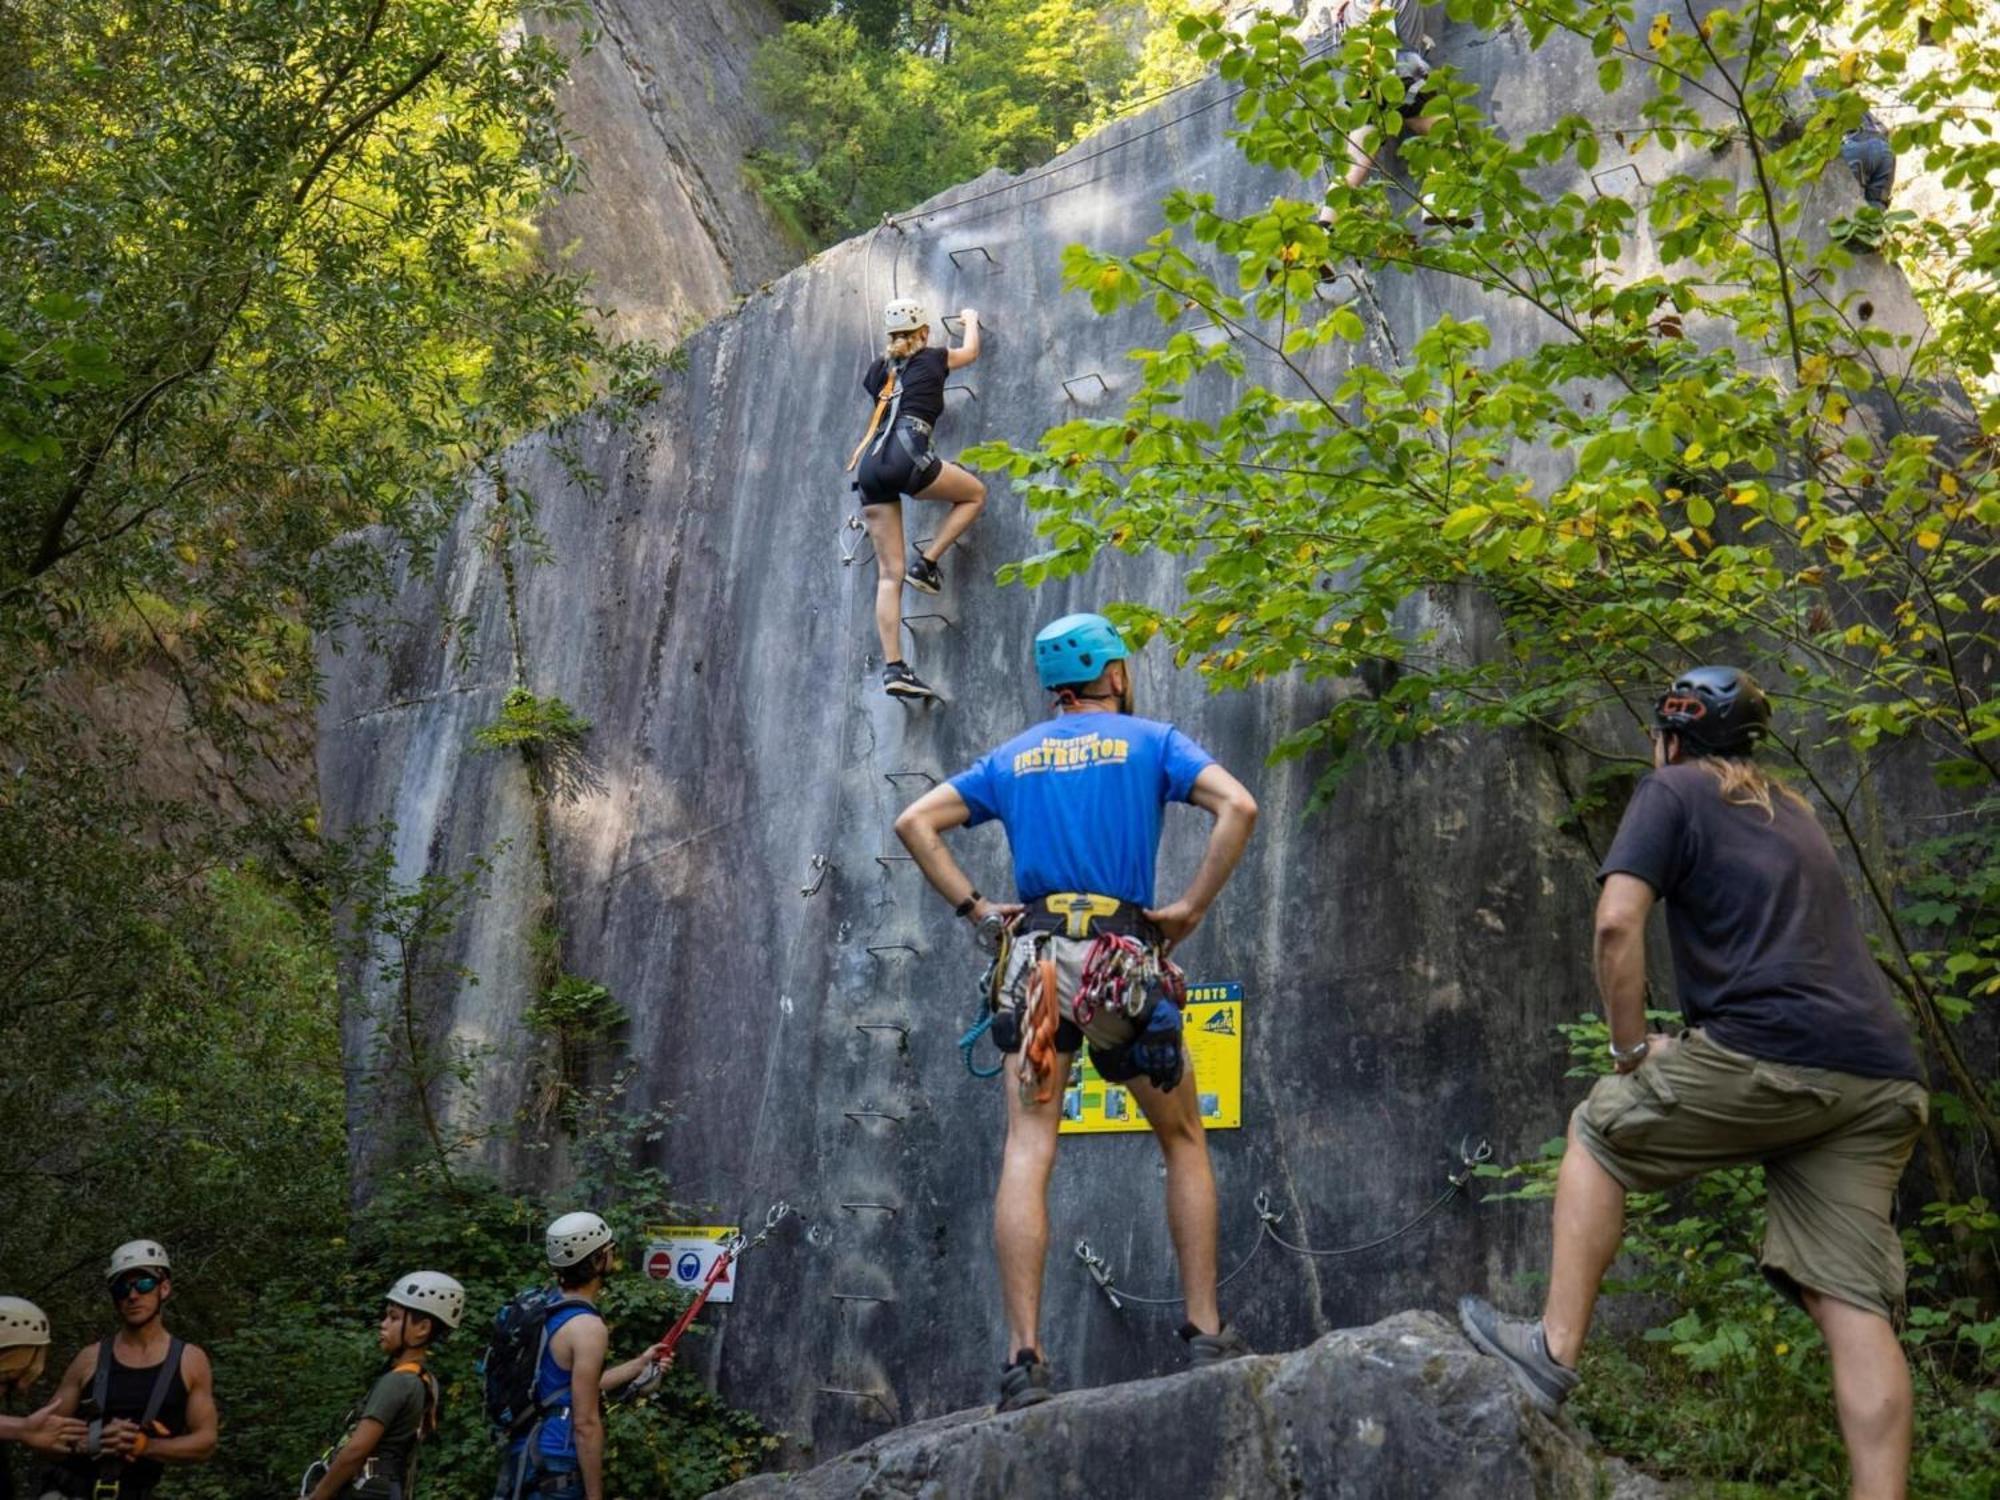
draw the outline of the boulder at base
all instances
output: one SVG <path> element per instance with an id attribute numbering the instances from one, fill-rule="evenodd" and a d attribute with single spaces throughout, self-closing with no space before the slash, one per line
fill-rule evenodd
<path id="1" fill-rule="evenodd" d="M 958 1413 L 897 1430 L 806 1472 L 755 1477 L 717 1493 L 731 1500 L 1008 1500 L 1276 1500 L 1280 1497 L 1432 1500 L 1461 1496 L 1492 1500 L 1657 1500 L 1670 1490 L 1592 1453 L 1581 1438 L 1536 1414 L 1496 1361 L 1479 1355 L 1442 1317 L 1405 1311 L 1367 1328 L 1332 1332 L 1304 1349 L 1161 1378 L 1069 1393 L 1036 1407 L 998 1417 L 985 1410 Z"/>

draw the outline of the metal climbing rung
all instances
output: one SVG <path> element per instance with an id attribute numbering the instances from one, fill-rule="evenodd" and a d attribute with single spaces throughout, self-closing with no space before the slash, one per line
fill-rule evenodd
<path id="1" fill-rule="evenodd" d="M 896 786 L 901 779 L 920 778 L 928 785 L 937 786 L 938 778 L 927 771 L 916 769 L 883 772 L 884 777 L 892 786 Z"/>
<path id="2" fill-rule="evenodd" d="M 965 270 L 965 258 L 976 257 L 984 261 L 991 267 L 997 268 L 998 264 L 982 244 L 957 248 L 947 252 L 956 269 Z"/>
<path id="3" fill-rule="evenodd" d="M 1068 399 L 1074 402 L 1080 402 L 1085 398 L 1078 393 L 1077 387 L 1084 387 L 1088 395 L 1106 395 L 1110 389 L 1108 383 L 1099 372 L 1093 371 L 1065 379 L 1061 383 Z M 1088 382 L 1096 381 L 1097 388 L 1094 392 L 1088 391 Z"/>
<path id="4" fill-rule="evenodd" d="M 906 862 L 914 863 L 914 855 L 905 854 L 879 854 L 874 857 L 876 862 L 886 868 L 892 864 Z"/>
<path id="5" fill-rule="evenodd" d="M 858 1123 L 866 1119 L 881 1119 L 896 1123 L 904 1123 L 904 1117 L 877 1110 L 848 1110 L 842 1112 L 846 1118 Z"/>
<path id="6" fill-rule="evenodd" d="M 910 944 L 898 942 L 878 945 L 868 945 L 865 951 L 874 956 L 880 957 L 895 952 L 901 952 L 920 957 L 922 951 Z"/>
<path id="7" fill-rule="evenodd" d="M 939 620 L 944 622 L 947 629 L 956 629 L 955 621 L 941 613 L 932 611 L 904 615 L 900 617 L 903 625 L 910 626 L 914 622 L 924 620 Z"/>
<path id="8" fill-rule="evenodd" d="M 858 1302 L 887 1303 L 895 1301 L 893 1297 L 870 1294 L 859 1294 L 834 1291 L 828 1294 L 832 1300 Z"/>
<path id="9" fill-rule="evenodd" d="M 862 1022 L 855 1023 L 856 1029 L 864 1032 L 891 1031 L 898 1033 L 902 1038 L 906 1039 L 910 1033 L 910 1027 L 901 1023 L 885 1022 Z"/>
<path id="10" fill-rule="evenodd" d="M 1630 199 L 1637 196 L 1635 190 L 1649 186 L 1637 165 L 1629 162 L 1620 164 L 1592 174 L 1593 189 L 1602 197 Z"/>
<path id="11" fill-rule="evenodd" d="M 865 1210 L 883 1211 L 893 1217 L 899 1215 L 900 1209 L 898 1205 L 868 1201 L 844 1202 L 838 1205 L 843 1211 L 858 1212 Z"/>
<path id="12" fill-rule="evenodd" d="M 844 1388 L 823 1385 L 817 1388 L 819 1393 L 853 1398 L 866 1403 L 871 1402 L 880 1407 L 889 1420 L 894 1421 L 896 1413 L 886 1393 L 864 1389 Z"/>
<path id="13" fill-rule="evenodd" d="M 968 383 L 962 382 L 953 382 L 946 385 L 943 389 L 943 394 L 947 396 L 956 391 L 962 391 L 975 401 L 979 399 L 975 388 Z"/>
<path id="14" fill-rule="evenodd" d="M 805 898 L 810 898 L 816 895 L 824 884 L 828 874 L 834 867 L 826 854 L 815 854 L 811 859 L 810 869 L 813 873 L 809 883 L 800 887 L 800 895 Z"/>

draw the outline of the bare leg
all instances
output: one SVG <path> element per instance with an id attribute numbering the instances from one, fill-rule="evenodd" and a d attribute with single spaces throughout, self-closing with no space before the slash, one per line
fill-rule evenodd
<path id="1" fill-rule="evenodd" d="M 917 495 L 920 499 L 949 502 L 951 507 L 923 555 L 929 561 L 936 563 L 951 545 L 976 519 L 983 508 L 987 488 L 978 477 L 955 463 L 946 462 L 937 478 Z"/>
<path id="2" fill-rule="evenodd" d="M 1851 1463 L 1851 1500 L 1904 1500 L 1912 1444 L 1913 1396 L 1907 1363 L 1891 1323 L 1879 1314 L 1807 1289 L 1803 1299 L 1827 1343 L 1832 1364 L 1837 1413 Z"/>
<path id="3" fill-rule="evenodd" d="M 1217 1298 L 1217 1197 L 1199 1106 L 1191 1060 L 1180 1081 L 1172 1092 L 1161 1091 L 1142 1076 L 1128 1084 L 1154 1132 L 1165 1159 L 1167 1211 L 1189 1321 L 1204 1334 L 1216 1334 L 1222 1329 Z"/>
<path id="4" fill-rule="evenodd" d="M 1009 1357 L 1023 1349 L 1041 1351 L 1038 1334 L 1039 1308 L 1049 1235 L 1046 1193 L 1055 1157 L 1063 1094 L 1059 1086 L 1045 1105 L 1023 1100 L 1011 1065 L 1001 1076 L 1007 1103 L 1008 1130 L 994 1212 L 994 1239 L 1009 1334 Z M 1060 1083 L 1068 1078 L 1073 1055 L 1058 1053 L 1054 1078 Z"/>
<path id="5" fill-rule="evenodd" d="M 1559 1172 L 1554 1213 L 1554 1248 L 1543 1325 L 1549 1353 L 1558 1361 L 1574 1370 L 1587 1334 L 1600 1285 L 1622 1242 L 1625 1211 L 1625 1191 L 1578 1141 L 1572 1119 L 1568 1143 Z"/>
<path id="6" fill-rule="evenodd" d="M 1365 183 L 1374 165 L 1373 152 L 1381 149 L 1382 143 L 1378 133 L 1369 132 L 1374 144 L 1368 149 L 1363 149 L 1358 136 L 1347 136 L 1347 152 L 1350 164 L 1344 180 L 1349 189 L 1357 189 Z M 1427 137 L 1435 123 L 1435 118 L 1427 114 L 1404 119 L 1406 133 Z"/>
<path id="7" fill-rule="evenodd" d="M 874 548 L 877 566 L 875 619 L 885 662 L 901 659 L 901 604 L 905 565 L 901 506 L 897 504 L 864 505 L 862 514 Z"/>

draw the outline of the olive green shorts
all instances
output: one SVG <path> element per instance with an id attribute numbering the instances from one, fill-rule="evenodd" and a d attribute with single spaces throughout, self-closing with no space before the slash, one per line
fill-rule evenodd
<path id="1" fill-rule="evenodd" d="M 1875 1078 L 1758 1060 L 1722 1047 L 1695 1030 L 1629 1074 L 1602 1077 L 1571 1117 L 1576 1137 L 1607 1172 L 1628 1191 L 1658 1191 L 1718 1167 L 1755 1163 L 1765 1167 L 1768 1217 L 1760 1264 L 1771 1284 L 1797 1302 L 1808 1289 L 1892 1318 L 1903 1299 L 1906 1267 L 1892 1215 L 1896 1187 L 1928 1112 L 1928 1090 L 1912 1080 Z"/>

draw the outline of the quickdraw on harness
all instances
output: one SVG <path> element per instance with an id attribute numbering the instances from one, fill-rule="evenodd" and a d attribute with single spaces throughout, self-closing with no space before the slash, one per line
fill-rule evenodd
<path id="1" fill-rule="evenodd" d="M 792 1210 L 788 1202 L 780 1199 L 769 1208 L 763 1228 L 750 1240 L 738 1232 L 721 1242 L 720 1253 L 694 1298 L 655 1347 L 655 1358 L 648 1370 L 629 1384 L 621 1394 L 630 1397 L 641 1396 L 658 1383 L 675 1349 L 732 1264 L 745 1251 L 762 1245 Z"/>
<path id="2" fill-rule="evenodd" d="M 96 1415 L 89 1421 L 83 1454 L 95 1467 L 89 1500 L 118 1500 L 128 1467 L 125 1457 L 116 1453 L 108 1455 L 103 1451 L 103 1430 L 109 1398 L 114 1339 L 108 1336 L 100 1342 L 92 1390 L 92 1402 Z M 174 1378 L 179 1374 L 185 1342 L 173 1337 L 136 1425 L 146 1438 L 169 1435 L 159 1417 Z"/>
<path id="3" fill-rule="evenodd" d="M 883 385 L 867 428 L 845 467 L 845 472 L 854 470 L 873 439 L 878 452 L 894 429 L 902 394 L 900 377 L 905 361 L 899 357 L 888 361 Z M 879 428 L 882 436 L 876 437 Z"/>

